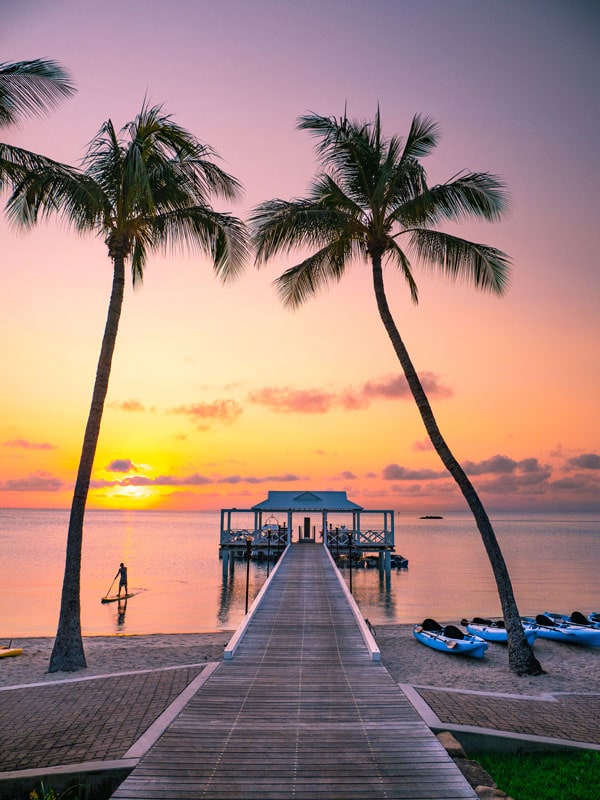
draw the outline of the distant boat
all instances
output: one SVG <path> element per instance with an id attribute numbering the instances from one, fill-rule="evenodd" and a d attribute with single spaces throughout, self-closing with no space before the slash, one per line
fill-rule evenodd
<path id="1" fill-rule="evenodd" d="M 426 515 L 419 517 L 419 519 L 443 519 L 443 516 L 435 515 Z"/>

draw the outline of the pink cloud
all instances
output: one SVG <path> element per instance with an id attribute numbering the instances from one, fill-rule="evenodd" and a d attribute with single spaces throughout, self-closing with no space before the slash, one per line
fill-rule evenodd
<path id="1" fill-rule="evenodd" d="M 353 473 L 350 471 L 346 470 L 341 472 L 336 476 L 335 476 L 334 480 L 356 480 L 357 476 Z"/>
<path id="2" fill-rule="evenodd" d="M 154 477 L 150 477 L 137 475 L 113 480 L 95 480 L 90 483 L 94 488 L 100 488 L 118 486 L 128 487 L 129 486 L 196 486 L 209 484 L 215 482 L 209 477 L 197 474 L 181 477 L 165 475 Z"/>
<path id="3" fill-rule="evenodd" d="M 209 403 L 200 403 L 189 405 L 180 406 L 172 409 L 170 413 L 188 416 L 190 418 L 195 421 L 199 430 L 207 430 L 212 422 L 219 422 L 227 424 L 233 423 L 242 413 L 242 407 L 235 401 L 231 399 L 220 399 Z"/>
<path id="4" fill-rule="evenodd" d="M 242 483 L 254 484 L 295 482 L 308 479 L 291 473 L 287 474 L 258 476 L 248 476 L 236 475 L 211 477 L 195 473 L 190 475 L 181 477 L 166 475 L 151 477 L 136 475 L 114 480 L 96 479 L 91 482 L 92 488 L 103 488 L 119 486 L 125 487 L 134 486 L 202 486 L 212 484 L 225 484 L 234 485 Z"/>
<path id="5" fill-rule="evenodd" d="M 110 403 L 110 407 L 119 410 L 127 412 L 142 412 L 146 410 L 143 404 L 136 399 L 119 402 Z"/>
<path id="6" fill-rule="evenodd" d="M 573 467 L 590 470 L 600 470 L 600 455 L 593 453 L 587 453 L 569 459 L 567 462 L 566 467 L 568 469 Z"/>
<path id="7" fill-rule="evenodd" d="M 39 491 L 50 492 L 55 492 L 60 490 L 65 486 L 62 480 L 45 471 L 37 471 L 24 478 L 12 479 L 0 483 L 0 491 L 8 491 L 31 492 Z"/>
<path id="8" fill-rule="evenodd" d="M 382 479 L 387 480 L 414 481 L 417 480 L 434 480 L 442 478 L 446 478 L 448 474 L 446 470 L 436 471 L 429 469 L 409 469 L 396 464 L 389 464 L 382 470 Z"/>
<path id="9" fill-rule="evenodd" d="M 328 412 L 334 402 L 334 394 L 316 390 L 297 390 L 290 388 L 267 387 L 250 393 L 249 397 L 250 401 L 260 405 L 264 405 L 277 412 L 290 413 L 319 414 Z"/>
<path id="10" fill-rule="evenodd" d="M 549 487 L 548 480 L 550 473 L 539 472 L 531 474 L 524 473 L 519 475 L 511 474 L 502 474 L 497 477 L 478 482 L 477 487 L 482 493 L 493 494 L 507 494 L 511 495 L 520 494 L 542 494 L 546 493 Z"/>
<path id="11" fill-rule="evenodd" d="M 114 472 L 125 473 L 138 470 L 134 463 L 129 459 L 115 459 L 106 466 L 105 470 L 109 472 Z"/>
<path id="12" fill-rule="evenodd" d="M 293 474 L 285 474 L 281 475 L 253 476 L 242 476 L 236 475 L 223 477 L 215 479 L 216 483 L 232 484 L 243 483 L 255 484 L 289 482 L 296 482 L 302 480 L 306 480 L 306 478 Z"/>
<path id="13" fill-rule="evenodd" d="M 357 388 L 349 387 L 339 392 L 328 392 L 317 389 L 295 389 L 291 387 L 267 387 L 250 393 L 248 399 L 253 403 L 266 406 L 274 411 L 284 413 L 323 414 L 335 407 L 340 407 L 350 411 L 367 408 L 374 400 L 413 400 L 405 376 L 389 375 L 376 380 L 369 381 Z M 432 373 L 426 372 L 420 375 L 423 386 L 428 395 L 443 398 L 451 396 L 451 390 L 441 384 L 438 377 Z"/>
<path id="14" fill-rule="evenodd" d="M 412 398 L 412 395 L 404 375 L 389 375 L 377 380 L 366 382 L 362 389 L 362 393 L 365 397 L 372 398 L 403 399 Z M 453 392 L 449 388 L 442 385 L 439 380 L 438 376 L 430 372 L 423 372 L 418 375 L 422 385 L 426 393 L 430 396 L 445 398 L 452 396 Z"/>
<path id="15" fill-rule="evenodd" d="M 477 462 L 465 461 L 463 466 L 468 475 L 499 474 L 526 473 L 540 475 L 547 478 L 551 473 L 550 467 L 541 465 L 536 458 L 528 458 L 517 461 L 505 455 L 495 455 L 488 459 Z"/>
<path id="16" fill-rule="evenodd" d="M 14 439 L 2 443 L 2 446 L 9 448 L 44 451 L 57 449 L 57 446 L 46 442 L 35 442 L 23 439 Z"/>
<path id="17" fill-rule="evenodd" d="M 424 440 L 417 441 L 413 443 L 412 448 L 414 451 L 423 452 L 435 450 L 434 449 L 433 445 L 429 439 L 422 439 Z"/>

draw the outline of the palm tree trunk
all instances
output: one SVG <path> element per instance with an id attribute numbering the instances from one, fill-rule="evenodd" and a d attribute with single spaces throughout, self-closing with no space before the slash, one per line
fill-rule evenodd
<path id="1" fill-rule="evenodd" d="M 118 256 L 113 258 L 114 271 L 112 289 L 89 413 L 71 507 L 67 541 L 65 568 L 57 633 L 49 664 L 48 672 L 65 671 L 76 671 L 87 666 L 83 646 L 81 631 L 80 580 L 84 514 L 105 401 L 124 294 L 124 257 Z"/>
<path id="2" fill-rule="evenodd" d="M 458 485 L 470 508 L 482 538 L 492 568 L 498 591 L 508 636 L 508 653 L 510 670 L 520 675 L 541 675 L 543 671 L 524 635 L 510 578 L 503 555 L 487 513 L 475 489 L 443 438 L 424 390 L 394 321 L 388 305 L 384 287 L 381 254 L 372 254 L 373 282 L 379 314 L 394 348 L 431 441 L 440 458 Z"/>

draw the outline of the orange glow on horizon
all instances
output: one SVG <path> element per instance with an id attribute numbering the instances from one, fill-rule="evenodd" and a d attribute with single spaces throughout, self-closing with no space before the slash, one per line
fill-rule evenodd
<path id="1" fill-rule="evenodd" d="M 239 204 L 213 197 L 213 207 L 246 219 L 257 202 L 305 196 L 318 167 L 310 136 L 294 127 L 296 118 L 309 111 L 369 119 L 379 104 L 386 134 L 406 135 L 414 113 L 429 114 L 441 124 L 439 148 L 424 162 L 431 183 L 443 182 L 464 169 L 500 174 L 510 188 L 511 212 L 497 224 L 475 221 L 456 226 L 457 234 L 507 251 L 514 263 L 510 287 L 502 300 L 441 278 L 413 263 L 421 301 L 414 307 L 402 275 L 391 266 L 384 271 L 389 305 L 427 392 L 442 434 L 490 509 L 600 511 L 598 295 L 595 151 L 598 122 L 594 63 L 598 64 L 596 9 L 556 4 L 543 15 L 534 7 L 498 4 L 492 16 L 467 4 L 441 4 L 433 17 L 421 4 L 372 5 L 334 1 L 319 6 L 319 24 L 297 4 L 186 4 L 185 15 L 151 0 L 142 39 L 134 5 L 105 0 L 105 12 L 91 23 L 84 4 L 14 4 L 3 16 L 3 62 L 50 56 L 70 69 L 79 93 L 46 117 L 0 129 L 0 139 L 75 165 L 96 130 L 110 117 L 118 128 L 135 115 L 146 96 L 222 155 L 221 165 L 245 185 Z M 423 512 L 467 508 L 430 444 L 412 398 L 404 391 L 398 363 L 378 316 L 368 264 L 354 263 L 345 276 L 293 313 L 282 308 L 272 281 L 305 256 L 295 251 L 256 271 L 251 259 L 240 278 L 223 286 L 205 256 L 176 251 L 150 255 L 139 291 L 127 286 L 88 502 L 89 508 L 209 510 L 253 505 L 273 490 L 339 489 L 364 506 Z M 111 264 L 101 237 L 81 236 L 51 218 L 23 234 L 1 216 L 0 295 L 0 508 L 69 508 L 111 289 Z M 413 81 L 424 40 L 434 43 L 430 60 Z M 106 42 L 117 52 L 128 52 L 128 68 L 107 57 Z M 485 45 L 485 52 L 454 47 L 465 36 Z M 361 52 L 361 65 L 349 81 L 348 54 Z M 188 76 L 212 74 L 220 80 L 199 85 Z"/>

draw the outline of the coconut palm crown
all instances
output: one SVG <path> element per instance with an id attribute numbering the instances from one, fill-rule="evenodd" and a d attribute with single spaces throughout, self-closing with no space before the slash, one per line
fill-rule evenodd
<path id="1" fill-rule="evenodd" d="M 70 77 L 61 65 L 51 60 L 38 59 L 11 63 L 0 63 L 0 128 L 18 124 L 22 119 L 32 116 L 44 114 L 53 109 L 61 100 L 69 97 L 76 91 Z M 23 177 L 25 170 L 42 166 L 45 162 L 44 157 L 18 147 L 0 143 L 0 191 L 6 180 L 12 181 Z"/>
<path id="2" fill-rule="evenodd" d="M 402 368 L 434 448 L 457 483 L 472 512 L 492 566 L 509 637 L 509 667 L 518 674 L 539 674 L 543 671 L 524 636 L 509 574 L 492 526 L 480 498 L 442 436 L 426 394 L 390 311 L 384 287 L 383 266 L 396 268 L 406 283 L 413 301 L 418 303 L 418 290 L 413 270 L 414 262 L 497 295 L 502 295 L 508 286 L 510 259 L 503 251 L 438 230 L 440 223 L 476 217 L 488 221 L 500 220 L 508 207 L 508 194 L 500 178 L 485 172 L 461 172 L 445 183 L 431 186 L 420 160 L 435 151 L 439 138 L 439 126 L 427 116 L 414 116 L 407 138 L 383 136 L 379 108 L 372 122 L 308 114 L 299 118 L 297 127 L 316 137 L 316 152 L 322 169 L 313 180 L 307 197 L 290 200 L 273 199 L 257 206 L 251 213 L 252 238 L 259 267 L 276 255 L 298 248 L 306 248 L 312 253 L 298 264 L 286 270 L 274 283 L 285 306 L 295 309 L 326 286 L 339 281 L 354 262 L 369 262 L 378 311 Z"/>
<path id="3" fill-rule="evenodd" d="M 106 323 L 70 513 L 65 571 L 58 628 L 49 666 L 49 672 L 60 670 L 74 671 L 86 666 L 80 623 L 80 575 L 84 514 L 124 295 L 125 263 L 130 262 L 134 284 L 141 282 L 149 253 L 172 247 L 187 247 L 209 257 L 218 276 L 224 281 L 234 278 L 243 268 L 247 255 L 246 229 L 242 221 L 227 213 L 215 211 L 208 202 L 214 194 L 230 200 L 240 196 L 241 185 L 214 163 L 215 151 L 178 125 L 157 106 L 150 107 L 144 103 L 141 112 L 118 133 L 110 120 L 105 123 L 89 145 L 80 170 L 51 162 L 30 171 L 16 186 L 7 206 L 9 220 L 28 228 L 45 216 L 55 215 L 80 233 L 95 232 L 106 243 L 113 270 L 113 281 Z"/>

